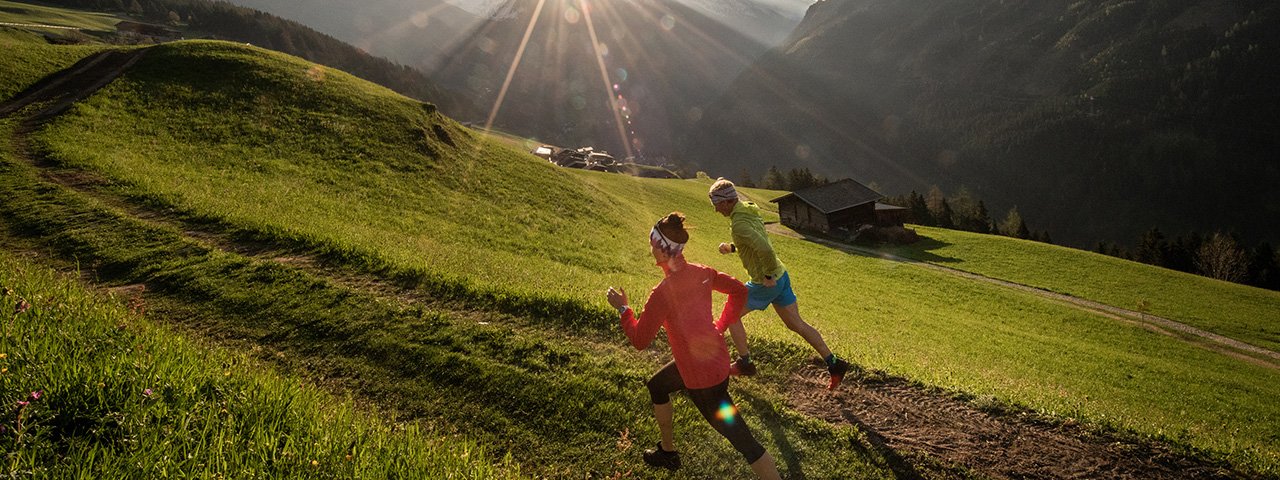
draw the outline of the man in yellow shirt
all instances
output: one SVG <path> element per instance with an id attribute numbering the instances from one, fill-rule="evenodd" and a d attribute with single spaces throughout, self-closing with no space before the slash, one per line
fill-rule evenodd
<path id="1" fill-rule="evenodd" d="M 740 201 L 733 183 L 721 177 L 710 188 L 709 197 L 716 211 L 731 219 L 732 243 L 721 243 L 718 248 L 721 254 L 737 253 L 751 278 L 746 284 L 749 290 L 748 302 L 743 311 L 743 316 L 753 310 L 763 310 L 771 303 L 786 326 L 806 340 L 824 360 L 831 376 L 828 389 L 837 389 L 850 366 L 846 361 L 835 356 L 828 347 L 819 332 L 800 317 L 796 295 L 792 290 L 788 273 L 774 251 L 765 230 L 759 207 L 753 203 Z M 753 375 L 756 367 L 751 363 L 744 328 L 739 321 L 729 328 L 740 357 L 732 365 L 732 372 L 743 375 Z"/>

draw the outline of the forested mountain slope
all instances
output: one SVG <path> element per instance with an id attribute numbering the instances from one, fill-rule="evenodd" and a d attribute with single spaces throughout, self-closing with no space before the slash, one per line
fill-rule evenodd
<path id="1" fill-rule="evenodd" d="M 1247 243 L 1280 237 L 1280 201 L 1273 189 L 1280 181 L 1277 163 L 1280 96 L 1274 87 L 1280 78 L 1280 29 L 1277 3 L 1248 0 L 1028 2 L 984 1 L 897 2 L 884 0 L 829 0 L 815 3 L 792 36 L 743 75 L 698 124 L 687 153 L 708 171 L 735 173 L 745 168 L 759 177 L 770 165 L 807 168 L 832 177 L 852 176 L 895 194 L 936 185 L 951 193 L 963 186 L 998 213 L 1014 206 L 1061 242 L 1088 247 L 1101 240 L 1129 241 L 1154 225 L 1174 234 L 1221 229 L 1241 233 Z"/>

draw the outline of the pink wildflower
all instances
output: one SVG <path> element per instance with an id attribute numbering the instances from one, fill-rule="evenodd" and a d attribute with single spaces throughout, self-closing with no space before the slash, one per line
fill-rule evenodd
<path id="1" fill-rule="evenodd" d="M 39 400 L 43 394 L 43 390 L 36 390 L 38 391 L 33 391 L 30 393 L 30 397 L 32 401 L 37 400 Z"/>
<path id="2" fill-rule="evenodd" d="M 143 391 L 143 395 L 147 397 L 151 397 L 153 393 L 152 389 L 148 388 Z"/>

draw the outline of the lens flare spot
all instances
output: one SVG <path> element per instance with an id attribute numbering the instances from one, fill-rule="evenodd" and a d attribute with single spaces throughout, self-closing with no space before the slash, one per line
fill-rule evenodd
<path id="1" fill-rule="evenodd" d="M 493 54 L 498 47 L 498 43 L 489 37 L 485 37 L 478 40 L 478 48 L 482 51 L 488 54 Z"/>
<path id="2" fill-rule="evenodd" d="M 353 21 L 356 30 L 363 34 L 375 32 L 378 26 L 374 20 L 368 16 L 364 15 L 358 15 Z"/>
<path id="3" fill-rule="evenodd" d="M 577 24 L 581 19 L 581 14 L 576 8 L 570 7 L 564 11 L 563 17 L 565 21 L 571 24 Z"/>
<path id="4" fill-rule="evenodd" d="M 736 407 L 731 403 L 727 401 L 721 402 L 721 404 L 715 417 L 727 425 L 732 425 L 736 423 L 737 411 Z"/>
<path id="5" fill-rule="evenodd" d="M 612 87 L 615 92 L 616 92 L 620 90 L 620 85 L 615 83 Z"/>
<path id="6" fill-rule="evenodd" d="M 660 24 L 662 28 L 668 31 L 672 30 L 675 26 L 676 21 L 674 17 L 669 14 L 665 14 L 660 20 Z"/>
<path id="7" fill-rule="evenodd" d="M 937 162 L 939 166 L 946 168 L 954 166 L 957 160 L 957 152 L 950 150 L 943 150 L 937 153 Z"/>
<path id="8" fill-rule="evenodd" d="M 703 110 L 697 107 L 693 107 L 688 110 L 687 114 L 687 118 L 692 122 L 697 122 L 701 119 L 703 115 Z"/>
<path id="9" fill-rule="evenodd" d="M 804 160 L 809 158 L 811 152 L 809 146 L 804 144 L 800 144 L 795 147 L 795 154 L 798 159 Z"/>
<path id="10" fill-rule="evenodd" d="M 890 114 L 883 119 L 881 129 L 882 127 L 883 136 L 888 139 L 895 139 L 898 135 L 901 124 L 901 120 L 897 115 Z"/>
<path id="11" fill-rule="evenodd" d="M 615 72 L 620 81 L 625 82 L 628 77 L 628 71 L 624 68 L 618 68 Z"/>
<path id="12" fill-rule="evenodd" d="M 306 75 L 310 80 L 314 81 L 319 82 L 324 80 L 326 76 L 326 72 L 323 67 L 318 65 L 314 65 L 306 71 Z"/>
<path id="13" fill-rule="evenodd" d="M 420 11 L 416 12 L 411 16 L 410 21 L 414 26 L 420 29 L 428 26 L 430 22 L 431 13 L 428 11 Z"/>

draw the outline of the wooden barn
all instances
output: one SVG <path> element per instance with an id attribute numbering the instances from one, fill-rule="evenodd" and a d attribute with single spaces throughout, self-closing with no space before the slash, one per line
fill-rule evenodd
<path id="1" fill-rule="evenodd" d="M 781 223 L 791 228 L 829 233 L 840 231 L 855 231 L 860 225 L 901 226 L 908 209 L 878 203 L 884 196 L 857 181 L 847 178 L 839 181 L 794 192 L 770 201 L 778 204 Z"/>

